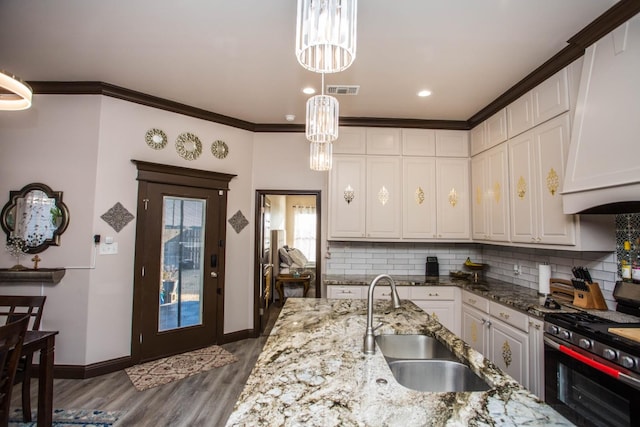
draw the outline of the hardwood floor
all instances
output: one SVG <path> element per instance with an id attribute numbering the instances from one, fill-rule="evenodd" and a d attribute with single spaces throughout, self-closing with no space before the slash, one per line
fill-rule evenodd
<path id="1" fill-rule="evenodd" d="M 224 426 L 266 340 L 266 335 L 255 339 L 249 339 L 222 345 L 226 349 L 238 357 L 238 362 L 178 381 L 144 391 L 136 391 L 125 372 L 120 371 L 98 377 L 82 380 L 58 379 L 54 380 L 54 408 L 67 409 L 93 409 L 126 411 L 127 412 L 113 427 L 134 426 L 138 427 L 187 426 Z M 16 386 L 13 391 L 11 408 L 20 408 L 20 386 Z M 33 380 L 32 385 L 32 406 L 37 409 L 37 388 L 38 380 Z"/>

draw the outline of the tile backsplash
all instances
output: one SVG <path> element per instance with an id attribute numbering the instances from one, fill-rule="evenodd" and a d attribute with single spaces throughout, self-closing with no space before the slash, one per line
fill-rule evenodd
<path id="1" fill-rule="evenodd" d="M 538 265 L 545 262 L 550 264 L 553 278 L 570 279 L 572 266 L 584 266 L 588 268 L 594 280 L 599 283 L 610 310 L 615 308 L 615 301 L 612 294 L 618 274 L 616 252 L 582 252 L 502 246 L 474 243 L 383 243 L 361 242 L 329 242 L 330 258 L 325 260 L 326 274 L 360 275 L 365 274 L 372 275 L 385 273 L 393 275 L 425 275 L 426 256 L 437 256 L 441 275 L 448 275 L 450 271 L 464 270 L 463 264 L 468 256 L 474 261 L 486 263 L 490 266 L 484 273 L 489 277 L 533 289 L 538 289 Z M 514 273 L 514 265 L 519 265 L 519 274 Z"/>

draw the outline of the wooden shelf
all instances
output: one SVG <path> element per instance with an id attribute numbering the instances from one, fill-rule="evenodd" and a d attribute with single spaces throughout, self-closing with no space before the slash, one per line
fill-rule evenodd
<path id="1" fill-rule="evenodd" d="M 63 268 L 43 268 L 36 270 L 31 269 L 23 270 L 18 270 L 0 269 L 0 283 L 5 282 L 33 282 L 58 284 L 64 276 L 67 271 Z"/>

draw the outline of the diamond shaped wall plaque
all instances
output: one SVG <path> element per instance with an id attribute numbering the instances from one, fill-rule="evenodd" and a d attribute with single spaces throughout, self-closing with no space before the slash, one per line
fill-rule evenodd
<path id="1" fill-rule="evenodd" d="M 116 204 L 100 217 L 108 224 L 117 232 L 120 232 L 128 223 L 134 219 L 134 216 L 125 208 L 118 201 Z"/>
<path id="2" fill-rule="evenodd" d="M 239 209 L 228 221 L 237 233 L 240 233 L 249 223 L 249 222 L 245 217 Z"/>

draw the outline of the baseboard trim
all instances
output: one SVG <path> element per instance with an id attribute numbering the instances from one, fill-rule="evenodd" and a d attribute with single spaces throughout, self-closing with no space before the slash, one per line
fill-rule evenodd
<path id="1" fill-rule="evenodd" d="M 133 360 L 131 356 L 126 356 L 118 358 L 87 365 L 54 365 L 54 378 L 63 379 L 86 379 L 122 370 L 133 365 Z M 250 338 L 255 338 L 258 336 L 253 329 L 247 329 L 226 334 L 222 338 L 220 344 L 224 344 L 238 341 Z M 38 376 L 39 370 L 39 365 L 35 364 L 32 367 L 33 376 Z"/>
<path id="2" fill-rule="evenodd" d="M 131 356 L 126 356 L 124 357 L 118 358 L 87 365 L 54 365 L 54 378 L 65 379 L 86 379 L 106 374 L 124 369 L 133 365 Z M 38 376 L 39 366 L 34 363 L 33 368 L 34 376 Z"/>

